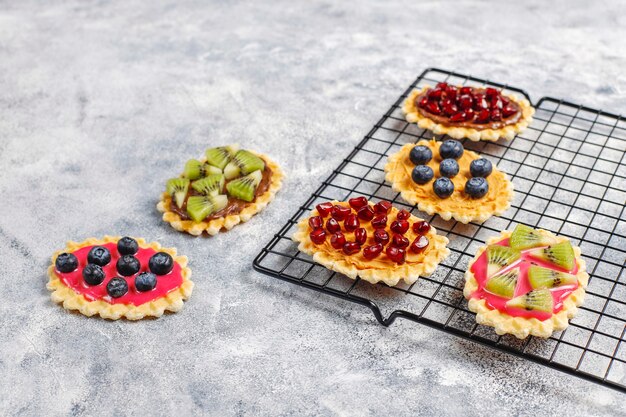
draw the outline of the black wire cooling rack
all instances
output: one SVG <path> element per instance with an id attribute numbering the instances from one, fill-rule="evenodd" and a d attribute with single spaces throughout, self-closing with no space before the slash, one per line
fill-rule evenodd
<path id="1" fill-rule="evenodd" d="M 536 113 L 530 127 L 510 142 L 463 142 L 466 148 L 479 152 L 509 174 L 515 187 L 515 197 L 511 207 L 503 216 L 491 218 L 482 224 L 463 224 L 424 214 L 405 202 L 385 183 L 383 167 L 388 156 L 405 144 L 432 137 L 432 133 L 405 122 L 400 105 L 413 88 L 444 81 L 457 85 L 492 86 L 529 97 L 522 89 L 440 69 L 428 69 L 405 91 L 364 138 L 262 250 L 254 261 L 255 269 L 271 276 L 368 307 L 381 324 L 388 326 L 398 318 L 405 318 L 548 366 L 621 391 L 626 393 L 626 221 L 624 207 L 626 200 L 626 118 L 546 96 L 535 105 Z M 548 339 L 532 338 L 519 340 L 510 335 L 498 336 L 491 327 L 478 325 L 463 296 L 464 272 L 475 251 L 490 237 L 505 229 L 511 229 L 518 223 L 544 228 L 568 237 L 582 249 L 590 277 L 585 303 L 565 331 L 555 333 Z M 386 199 L 428 220 L 449 240 L 450 255 L 430 277 L 422 277 L 413 285 L 390 287 L 383 284 L 373 285 L 359 279 L 352 280 L 314 263 L 311 257 L 298 251 L 291 239 L 296 223 L 318 203 L 329 200 L 344 200 L 361 194 L 373 200 Z"/>

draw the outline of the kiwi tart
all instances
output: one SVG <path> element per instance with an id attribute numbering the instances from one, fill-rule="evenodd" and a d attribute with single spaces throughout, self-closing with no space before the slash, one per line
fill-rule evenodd
<path id="1" fill-rule="evenodd" d="M 198 236 L 205 232 L 212 236 L 224 229 L 229 230 L 236 225 L 249 220 L 252 216 L 260 211 L 272 200 L 282 184 L 283 173 L 278 165 L 266 156 L 249 150 L 241 149 L 237 144 L 206 149 L 204 158 L 187 160 L 182 175 L 166 181 L 166 190 L 162 195 L 156 208 L 163 213 L 163 220 L 171 224 L 177 230 Z"/>
<path id="2" fill-rule="evenodd" d="M 465 276 L 464 296 L 468 301 L 469 309 L 477 314 L 476 319 L 478 323 L 494 327 L 497 334 L 511 334 L 521 339 L 530 335 L 547 338 L 555 331 L 561 331 L 569 325 L 568 320 L 575 316 L 577 309 L 583 302 L 589 276 L 586 271 L 586 263 L 581 257 L 580 248 L 573 246 L 567 238 L 555 235 L 545 230 L 533 228 L 520 224 L 512 232 L 504 231 L 499 235 L 489 239 L 486 246 L 479 248 L 474 258 L 468 266 Z"/>
<path id="3" fill-rule="evenodd" d="M 48 269 L 49 280 L 47 285 L 53 301 L 61 304 L 66 310 L 76 310 L 86 316 L 98 315 L 103 318 L 115 320 L 123 317 L 129 320 L 137 320 L 147 317 L 160 317 L 167 311 L 176 312 L 182 309 L 184 303 L 191 295 L 194 285 L 190 278 L 191 272 L 187 265 L 187 257 L 178 255 L 175 248 L 165 248 L 156 242 L 148 242 L 140 238 L 105 236 L 101 239 L 91 237 L 82 242 L 68 242 L 65 248 L 54 253 L 51 264 Z"/>

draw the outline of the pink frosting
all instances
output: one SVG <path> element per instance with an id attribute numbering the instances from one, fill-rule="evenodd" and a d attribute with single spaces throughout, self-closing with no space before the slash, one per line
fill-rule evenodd
<path id="1" fill-rule="evenodd" d="M 487 279 L 487 251 L 485 250 L 474 263 L 470 270 L 473 273 L 478 284 L 478 288 L 470 297 L 480 299 L 484 299 L 488 308 L 500 311 L 514 317 L 536 318 L 541 321 L 548 319 L 553 315 L 562 310 L 564 301 L 573 291 L 577 289 L 579 284 L 565 285 L 550 290 L 553 300 L 553 311 L 552 313 L 507 307 L 506 303 L 509 299 L 491 293 L 485 290 L 485 286 Z M 572 270 L 567 270 L 560 267 L 536 258 L 528 253 L 538 248 L 532 248 L 522 251 L 519 259 L 499 272 L 504 273 L 515 268 L 519 268 L 519 275 L 517 285 L 514 292 L 514 297 L 525 294 L 532 290 L 531 286 L 528 279 L 528 268 L 534 264 L 546 268 L 575 275 L 578 271 L 578 266 L 577 262 Z M 495 244 L 505 246 L 509 246 L 509 239 L 505 239 Z"/>

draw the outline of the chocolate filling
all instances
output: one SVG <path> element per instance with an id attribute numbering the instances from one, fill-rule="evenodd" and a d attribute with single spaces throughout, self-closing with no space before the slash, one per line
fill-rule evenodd
<path id="1" fill-rule="evenodd" d="M 271 182 L 272 172 L 265 160 L 265 168 L 262 174 L 262 178 L 256 190 L 254 200 L 250 202 L 234 198 L 229 195 L 227 204 L 223 209 L 208 216 L 203 220 L 208 221 L 226 216 L 240 213 L 245 207 L 253 203 L 257 198 L 268 190 Z M 191 196 L 203 194 L 197 192 L 190 186 L 188 192 L 182 207 L 178 207 L 173 199 L 171 200 L 169 210 L 176 213 L 184 220 L 191 220 L 186 210 L 187 204 L 187 199 Z M 230 181 L 226 180 L 225 186 Z"/>
<path id="2" fill-rule="evenodd" d="M 475 123 L 471 121 L 455 122 L 450 121 L 449 117 L 441 115 L 436 115 L 429 112 L 425 109 L 419 106 L 420 100 L 430 91 L 428 90 L 422 93 L 415 98 L 415 106 L 421 115 L 430 119 L 439 124 L 456 127 L 472 128 L 478 130 L 493 129 L 497 129 L 517 123 L 521 119 L 522 114 L 520 106 L 514 101 L 510 99 L 510 105 L 516 108 L 517 112 L 510 116 L 499 121 L 493 121 L 485 123 Z M 475 91 L 481 91 L 479 88 Z"/>

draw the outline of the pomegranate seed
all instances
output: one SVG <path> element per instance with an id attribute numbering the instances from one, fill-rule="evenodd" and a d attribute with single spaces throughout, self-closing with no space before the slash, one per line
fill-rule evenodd
<path id="1" fill-rule="evenodd" d="M 386 254 L 388 258 L 395 262 L 399 264 L 403 264 L 405 260 L 405 250 L 403 249 L 392 246 L 388 246 L 386 250 Z"/>
<path id="2" fill-rule="evenodd" d="M 370 206 L 368 205 L 359 209 L 357 214 L 360 219 L 368 221 L 372 219 L 373 219 L 375 213 L 374 209 Z"/>
<path id="3" fill-rule="evenodd" d="M 410 249 L 413 253 L 420 253 L 429 245 L 429 241 L 427 237 L 425 236 L 420 236 L 415 239 L 413 243 L 411 244 Z"/>
<path id="4" fill-rule="evenodd" d="M 475 122 L 484 123 L 489 121 L 490 117 L 490 111 L 486 109 L 483 109 L 478 112 Z"/>
<path id="5" fill-rule="evenodd" d="M 463 94 L 471 94 L 472 92 L 472 88 L 470 87 L 464 87 L 460 88 L 460 93 Z"/>
<path id="6" fill-rule="evenodd" d="M 492 110 L 497 108 L 498 109 L 502 109 L 502 101 L 498 98 L 500 97 L 494 97 L 491 99 L 490 106 L 490 107 Z"/>
<path id="7" fill-rule="evenodd" d="M 446 115 L 450 116 L 458 112 L 458 107 L 456 106 L 457 105 L 452 103 L 448 105 L 446 105 L 444 104 L 443 110 Z"/>
<path id="8" fill-rule="evenodd" d="M 353 242 L 348 242 L 343 245 L 343 252 L 347 255 L 351 255 L 356 253 L 360 251 L 361 248 L 357 243 Z"/>
<path id="9" fill-rule="evenodd" d="M 367 240 L 367 233 L 365 228 L 358 228 L 354 233 L 355 238 L 355 242 L 360 245 L 363 245 Z"/>
<path id="10" fill-rule="evenodd" d="M 365 247 L 363 251 L 363 256 L 367 259 L 373 259 L 377 257 L 382 251 L 384 246 L 378 243 L 370 246 Z"/>
<path id="11" fill-rule="evenodd" d="M 388 214 L 391 209 L 392 205 L 390 202 L 386 201 L 381 201 L 374 205 L 374 209 L 376 213 L 383 214 Z"/>
<path id="12" fill-rule="evenodd" d="M 312 216 L 314 217 L 310 217 L 308 221 L 309 224 L 312 229 L 322 228 L 323 226 L 323 221 L 322 217 L 318 216 Z"/>
<path id="13" fill-rule="evenodd" d="M 501 112 L 500 110 L 496 108 L 491 111 L 491 119 L 495 121 L 497 121 L 501 120 L 502 117 Z"/>
<path id="14" fill-rule="evenodd" d="M 438 106 L 437 102 L 432 102 L 431 100 L 426 106 L 426 110 L 431 113 L 436 115 L 440 115 L 441 113 L 441 111 L 439 105 Z"/>
<path id="15" fill-rule="evenodd" d="M 467 116 L 467 115 L 465 112 L 461 111 L 451 116 L 450 119 L 451 122 L 461 122 L 465 120 Z"/>
<path id="16" fill-rule="evenodd" d="M 409 225 L 408 221 L 404 220 L 395 220 L 397 221 L 392 222 L 390 228 L 394 233 L 403 234 L 409 229 Z"/>
<path id="17" fill-rule="evenodd" d="M 343 233 L 341 232 L 335 232 L 331 237 L 330 242 L 332 247 L 336 249 L 342 249 L 343 245 L 346 243 L 346 239 Z"/>
<path id="18" fill-rule="evenodd" d="M 426 234 L 430 229 L 431 227 L 429 223 L 425 221 L 419 221 L 421 222 L 414 223 L 412 228 L 414 232 L 419 234 L 422 235 Z"/>
<path id="19" fill-rule="evenodd" d="M 392 245 L 399 248 L 403 248 L 408 247 L 410 243 L 409 239 L 403 236 L 398 234 L 394 234 L 392 240 Z"/>
<path id="20" fill-rule="evenodd" d="M 472 121 L 474 118 L 475 117 L 475 113 L 473 109 L 471 108 L 470 108 L 465 111 L 466 115 L 466 121 Z"/>
<path id="21" fill-rule="evenodd" d="M 313 230 L 310 234 L 310 238 L 313 243 L 317 244 L 321 244 L 325 242 L 326 236 L 326 231 L 320 228 Z"/>
<path id="22" fill-rule="evenodd" d="M 437 88 L 432 90 L 428 93 L 428 96 L 429 100 L 433 100 L 435 101 L 440 99 L 442 95 L 443 92 L 442 89 Z"/>
<path id="23" fill-rule="evenodd" d="M 399 211 L 396 217 L 396 220 L 407 220 L 410 218 L 410 214 L 407 210 L 403 209 Z"/>
<path id="24" fill-rule="evenodd" d="M 468 109 L 472 107 L 473 105 L 473 101 L 472 97 L 468 94 L 465 94 L 460 96 L 458 101 L 459 105 L 462 109 Z"/>
<path id="25" fill-rule="evenodd" d="M 485 92 L 487 96 L 487 97 L 491 97 L 499 95 L 498 94 L 498 90 L 494 88 L 488 87 L 490 88 L 486 88 Z"/>
<path id="26" fill-rule="evenodd" d="M 329 218 L 326 224 L 326 230 L 327 228 L 328 232 L 333 233 L 339 232 L 341 229 L 341 227 L 338 222 L 333 218 Z"/>
<path id="27" fill-rule="evenodd" d="M 325 202 L 317 205 L 316 208 L 321 217 L 326 217 L 330 212 L 333 206 L 333 204 L 329 202 Z"/>
<path id="28" fill-rule="evenodd" d="M 477 110 L 484 109 L 488 109 L 489 107 L 488 103 L 483 94 L 476 94 L 474 97 L 474 108 Z"/>
<path id="29" fill-rule="evenodd" d="M 500 98 L 504 106 L 508 105 L 509 103 L 510 105 L 511 100 L 508 98 L 502 95 L 500 95 Z"/>
<path id="30" fill-rule="evenodd" d="M 349 199 L 349 203 L 352 208 L 358 211 L 361 208 L 367 205 L 368 205 L 368 201 L 365 197 L 362 196 Z"/>
<path id="31" fill-rule="evenodd" d="M 378 214 L 372 219 L 371 224 L 375 229 L 385 228 L 387 223 L 387 216 L 384 214 Z"/>
<path id="32" fill-rule="evenodd" d="M 331 210 L 331 216 L 335 219 L 339 221 L 343 221 L 346 217 L 347 215 L 351 213 L 351 209 L 348 207 L 341 206 L 339 205 L 335 205 Z"/>
<path id="33" fill-rule="evenodd" d="M 360 227 L 360 223 L 356 215 L 354 214 L 349 214 L 346 218 L 344 223 L 344 227 L 346 231 L 351 232 L 355 230 Z"/>
<path id="34" fill-rule="evenodd" d="M 456 99 L 457 93 L 457 88 L 453 86 L 449 86 L 445 91 L 446 93 L 446 97 L 449 99 L 454 101 Z"/>
<path id="35" fill-rule="evenodd" d="M 509 103 L 508 105 L 504 106 L 502 110 L 502 113 L 504 117 L 508 117 L 514 115 L 516 112 L 517 114 L 517 109 L 511 105 Z"/>
<path id="36" fill-rule="evenodd" d="M 383 229 L 376 229 L 374 233 L 374 240 L 375 242 L 380 244 L 385 245 L 389 242 L 390 238 L 388 233 Z"/>
<path id="37" fill-rule="evenodd" d="M 450 86 L 445 82 L 439 82 L 436 86 L 437 89 L 445 90 Z"/>
<path id="38" fill-rule="evenodd" d="M 429 102 L 427 96 L 425 96 L 420 100 L 419 105 L 420 107 L 425 108 Z"/>

